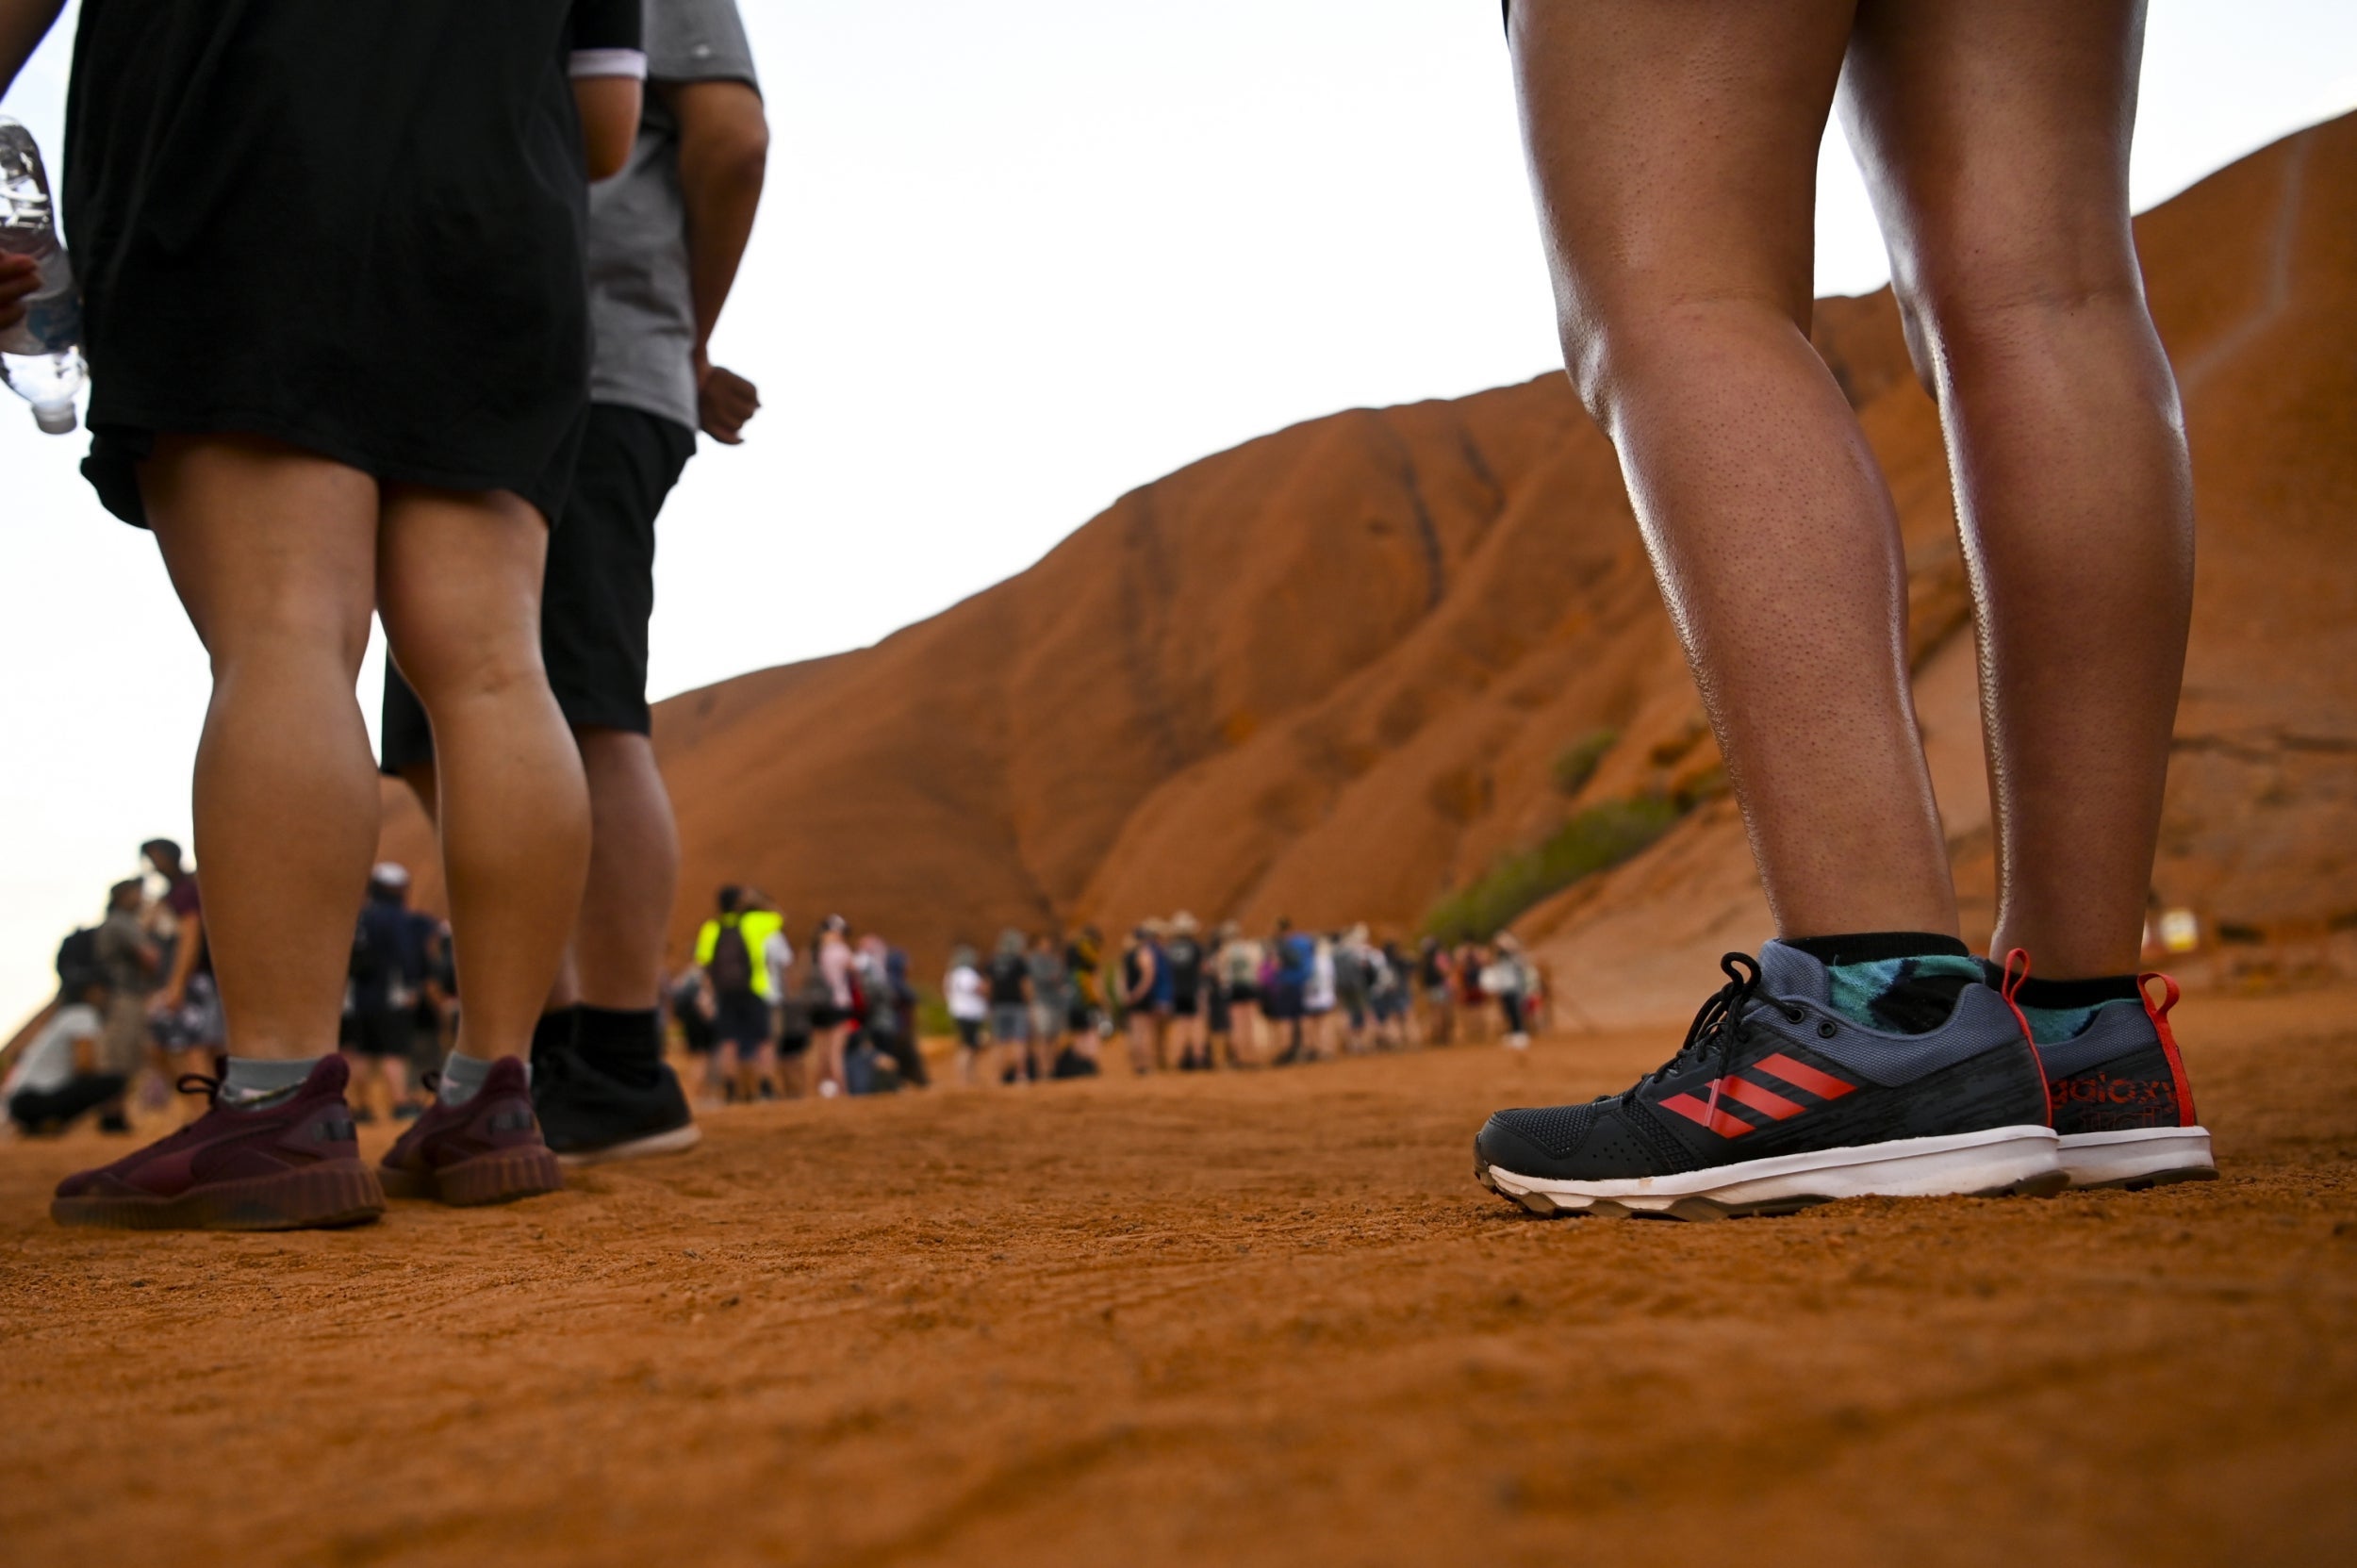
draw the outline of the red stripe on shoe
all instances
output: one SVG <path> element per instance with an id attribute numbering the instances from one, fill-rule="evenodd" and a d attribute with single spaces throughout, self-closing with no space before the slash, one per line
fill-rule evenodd
<path id="1" fill-rule="evenodd" d="M 1853 1091 L 1857 1085 L 1808 1065 L 1779 1052 L 1768 1056 L 1753 1065 L 1755 1070 L 1759 1070 L 1827 1100 L 1838 1098 Z"/>
<path id="2" fill-rule="evenodd" d="M 1754 1130 L 1753 1125 L 1695 1098 L 1690 1095 L 1682 1093 L 1658 1101 L 1659 1106 L 1687 1118 L 1723 1137 L 1736 1137 Z"/>
<path id="3" fill-rule="evenodd" d="M 1760 1085 L 1740 1078 L 1730 1077 L 1719 1081 L 1719 1088 L 1723 1097 L 1739 1102 L 1780 1121 L 1801 1114 L 1806 1108 Z"/>

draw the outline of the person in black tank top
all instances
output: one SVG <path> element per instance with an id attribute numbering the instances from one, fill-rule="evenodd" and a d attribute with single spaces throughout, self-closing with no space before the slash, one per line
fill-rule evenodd
<path id="1" fill-rule="evenodd" d="M 1203 1008 L 1206 955 L 1194 916 L 1183 911 L 1172 918 L 1171 934 L 1162 950 L 1170 970 L 1171 1023 L 1169 1043 L 1177 1053 L 1179 1071 L 1205 1070 L 1211 1065 Z"/>
<path id="2" fill-rule="evenodd" d="M 1120 1000 L 1133 1068 L 1141 1076 L 1152 1071 L 1158 1062 L 1162 1023 L 1153 999 L 1161 976 L 1149 927 L 1142 924 L 1126 938 L 1120 964 L 1122 989 Z"/>

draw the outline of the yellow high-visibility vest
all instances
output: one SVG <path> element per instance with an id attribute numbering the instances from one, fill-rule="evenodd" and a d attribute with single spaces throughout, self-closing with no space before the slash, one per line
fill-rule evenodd
<path id="1" fill-rule="evenodd" d="M 702 923 L 697 941 L 694 960 L 701 968 L 709 966 L 723 926 L 738 927 L 747 948 L 753 991 L 766 999 L 770 997 L 771 988 L 765 954 L 767 940 L 783 929 L 783 917 L 773 911 L 752 910 L 742 914 L 719 916 Z"/>

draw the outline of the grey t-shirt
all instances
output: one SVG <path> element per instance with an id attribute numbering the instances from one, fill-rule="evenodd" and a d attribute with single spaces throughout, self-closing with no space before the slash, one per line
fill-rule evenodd
<path id="1" fill-rule="evenodd" d="M 745 29 L 733 0 L 645 0 L 644 37 L 649 80 L 641 128 L 623 172 L 590 188 L 587 264 L 595 346 L 591 375 L 591 401 L 628 406 L 675 421 L 693 432 L 699 425 L 693 359 L 695 324 L 679 167 L 679 127 L 660 91 L 662 84 L 733 79 L 759 88 Z"/>

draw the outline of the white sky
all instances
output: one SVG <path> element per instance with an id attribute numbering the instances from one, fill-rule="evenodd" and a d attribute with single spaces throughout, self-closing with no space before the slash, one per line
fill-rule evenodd
<path id="1" fill-rule="evenodd" d="M 666 511 L 651 668 L 657 697 L 774 663 L 865 645 L 1024 568 L 1126 489 L 1255 435 L 1341 408 L 1460 394 L 1529 376 L 1557 363 L 1550 306 L 1524 173 L 1496 8 L 1488 0 L 1195 0 L 1162 7 L 1088 0 L 743 0 L 774 127 L 768 194 L 715 356 L 760 382 L 767 404 L 741 450 L 705 446 Z M 137 842 L 160 834 L 189 841 L 188 772 L 208 687 L 203 659 L 146 536 L 104 515 L 75 471 L 83 442 L 40 436 L 21 404 L 0 393 L 0 1030 L 41 1001 L 63 932 L 96 917 L 107 883 L 134 870 Z M 2357 107 L 2357 7 L 2345 0 L 2154 0 L 2134 168 L 2139 208 L 2297 126 Z M 1837 129 L 1821 172 L 1819 291 L 1863 292 L 1886 281 L 1883 249 Z M 32 126 L 57 167 L 74 7 L 0 107 Z M 361 685 L 372 716 L 377 663 Z"/>

